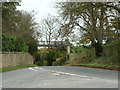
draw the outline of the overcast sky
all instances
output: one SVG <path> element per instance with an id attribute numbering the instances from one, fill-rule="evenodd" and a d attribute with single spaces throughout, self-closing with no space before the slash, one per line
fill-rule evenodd
<path id="1" fill-rule="evenodd" d="M 53 7 L 55 7 L 55 1 L 57 0 L 22 0 L 21 4 L 22 5 L 17 8 L 20 10 L 22 10 L 29 11 L 29 12 L 33 10 L 37 13 L 35 16 L 37 21 L 39 22 L 40 20 L 49 14 L 56 15 L 57 15 L 57 10 Z"/>
<path id="2" fill-rule="evenodd" d="M 58 2 L 58 0 L 22 0 L 21 4 L 22 5 L 17 8 L 20 10 L 30 11 L 34 10 L 34 11 L 38 13 L 35 15 L 35 17 L 37 22 L 40 23 L 40 20 L 45 17 L 49 14 L 54 15 L 59 15 L 57 13 L 57 9 L 55 7 L 55 2 Z M 75 31 L 75 34 L 78 35 L 79 35 L 79 33 L 76 29 Z M 60 3 L 60 0 L 59 1 Z"/>

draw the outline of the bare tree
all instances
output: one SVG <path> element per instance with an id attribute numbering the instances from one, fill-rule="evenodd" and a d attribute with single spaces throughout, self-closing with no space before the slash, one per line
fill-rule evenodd
<path id="1" fill-rule="evenodd" d="M 49 17 L 44 18 L 41 22 L 40 27 L 40 31 L 42 36 L 41 37 L 41 41 L 46 41 L 47 44 L 50 45 L 51 41 L 57 41 L 62 39 L 60 39 L 61 33 L 60 24 L 58 18 L 57 18 L 54 16 L 49 15 Z"/>

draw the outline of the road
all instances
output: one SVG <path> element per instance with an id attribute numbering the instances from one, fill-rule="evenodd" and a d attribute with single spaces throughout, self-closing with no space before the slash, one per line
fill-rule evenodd
<path id="1" fill-rule="evenodd" d="M 43 66 L 39 67 L 31 67 L 23 69 L 20 69 L 12 71 L 2 73 L 2 87 L 5 88 L 118 88 L 118 71 L 109 70 L 99 69 L 83 67 L 61 66 Z"/>

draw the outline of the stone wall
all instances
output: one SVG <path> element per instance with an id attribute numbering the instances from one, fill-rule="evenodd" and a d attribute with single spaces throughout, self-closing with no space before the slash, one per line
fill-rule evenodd
<path id="1" fill-rule="evenodd" d="M 32 64 L 34 63 L 34 58 L 27 52 L 3 52 L 1 53 L 0 54 L 0 60 L 1 58 L 0 63 L 0 68 L 10 67 L 14 66 L 18 66 Z"/>

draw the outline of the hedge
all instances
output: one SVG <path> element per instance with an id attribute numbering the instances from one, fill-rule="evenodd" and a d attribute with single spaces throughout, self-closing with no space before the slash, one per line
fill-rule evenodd
<path id="1" fill-rule="evenodd" d="M 2 51 L 5 52 L 28 52 L 28 47 L 24 41 L 19 38 L 18 38 L 14 36 L 2 35 Z"/>

